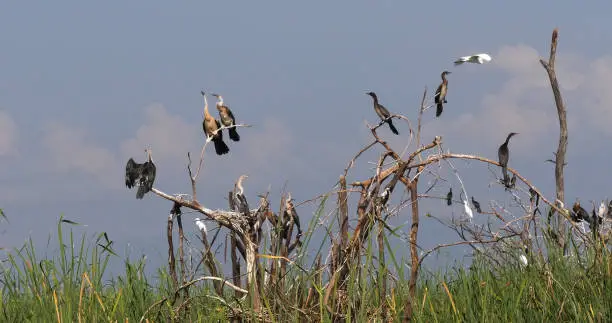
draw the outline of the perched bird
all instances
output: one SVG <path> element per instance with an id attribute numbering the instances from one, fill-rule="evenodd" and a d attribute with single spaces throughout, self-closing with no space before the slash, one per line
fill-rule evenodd
<path id="1" fill-rule="evenodd" d="M 206 235 L 207 235 L 207 228 L 204 221 L 198 217 L 197 216 L 194 220 L 195 223 L 199 230 Z"/>
<path id="2" fill-rule="evenodd" d="M 509 159 L 509 150 L 508 145 L 510 138 L 519 133 L 510 132 L 512 133 L 509 133 L 504 143 L 499 147 L 498 151 L 498 155 L 499 163 L 502 168 L 503 180 L 504 185 L 508 186 L 511 185 L 509 181 L 510 180 L 508 176 L 507 170 L 507 166 Z"/>
<path id="3" fill-rule="evenodd" d="M 248 175 L 241 175 L 238 179 L 235 185 L 234 190 L 234 195 L 233 193 L 234 202 L 233 200 L 235 210 L 240 213 L 244 215 L 250 215 L 248 203 L 244 194 L 244 189 L 242 183 L 244 179 L 248 178 Z"/>
<path id="4" fill-rule="evenodd" d="M 240 137 L 236 129 L 235 125 L 236 125 L 234 116 L 232 112 L 226 104 L 225 106 L 222 96 L 217 94 L 211 94 L 216 97 L 217 97 L 218 101 L 216 103 L 216 107 L 219 113 L 221 124 L 226 127 L 231 127 L 228 130 L 230 139 L 234 141 L 239 141 Z"/>
<path id="5" fill-rule="evenodd" d="M 523 246 L 524 253 L 521 253 L 519 257 L 520 263 L 523 268 L 527 266 L 528 264 L 528 260 L 526 256 L 526 253 L 527 255 L 529 251 L 527 247 L 528 246 Z"/>
<path id="6" fill-rule="evenodd" d="M 394 134 L 399 135 L 398 131 L 393 124 L 390 112 L 381 104 L 379 104 L 377 96 L 374 92 L 367 92 L 366 94 L 372 97 L 374 109 L 377 114 L 381 119 L 383 121 L 387 123 L 388 123 L 389 127 Z"/>
<path id="7" fill-rule="evenodd" d="M 606 215 L 607 211 L 606 205 L 604 201 L 603 200 L 600 204 L 597 214 L 599 217 L 603 219 Z"/>
<path id="8" fill-rule="evenodd" d="M 214 144 L 216 154 L 219 155 L 227 154 L 229 152 L 229 148 L 223 140 L 223 135 L 222 131 L 218 131 L 217 130 L 222 127 L 218 120 L 211 116 L 208 110 L 208 105 L 205 93 L 202 90 L 201 93 L 204 98 L 205 103 L 204 110 L 204 119 L 202 123 L 203 129 L 205 134 L 208 138 L 212 137 L 212 140 Z M 216 131 L 218 132 L 214 133 Z"/>
<path id="9" fill-rule="evenodd" d="M 581 207 L 580 203 L 577 199 L 572 208 L 573 213 L 572 211 L 571 217 L 574 222 L 576 222 L 585 221 L 590 222 L 590 217 L 588 213 L 585 209 Z"/>
<path id="10" fill-rule="evenodd" d="M 474 55 L 461 57 L 457 59 L 454 63 L 455 67 L 462 64 L 466 62 L 470 63 L 483 64 L 483 63 L 491 61 L 491 56 L 485 53 L 479 53 L 481 54 L 476 54 Z"/>
<path id="11" fill-rule="evenodd" d="M 453 195 L 452 190 L 452 186 L 449 190 L 448 194 L 447 192 L 446 201 L 448 206 L 452 205 L 452 197 Z"/>
<path id="12" fill-rule="evenodd" d="M 612 219 L 612 200 L 610 200 L 608 204 L 607 209 L 606 218 L 611 219 Z"/>
<path id="13" fill-rule="evenodd" d="M 138 186 L 136 197 L 138 199 L 142 199 L 146 193 L 148 193 L 153 187 L 156 174 L 156 167 L 152 160 L 151 153 L 151 149 L 146 149 L 147 156 L 147 160 L 144 164 L 136 163 L 131 157 L 126 164 L 125 183 L 130 190 L 133 187 Z"/>
<path id="14" fill-rule="evenodd" d="M 443 71 L 441 74 L 442 82 L 437 89 L 434 99 L 435 103 L 437 107 L 436 112 L 436 117 L 438 117 L 442 114 L 443 110 L 443 103 L 447 103 L 446 98 L 448 83 L 446 76 L 447 74 L 451 74 L 451 72 L 447 71 Z"/>
<path id="15" fill-rule="evenodd" d="M 391 193 L 390 187 L 386 187 L 379 195 L 380 199 L 382 205 L 386 205 L 387 201 L 388 202 L 390 195 L 390 191 Z"/>
<path id="16" fill-rule="evenodd" d="M 475 200 L 473 196 L 472 195 L 471 201 L 478 213 L 482 213 L 481 207 L 479 202 Z"/>
<path id="17" fill-rule="evenodd" d="M 463 201 L 465 215 L 466 214 L 470 219 L 473 218 L 473 214 L 472 209 L 471 209 L 467 200 L 467 198 L 466 197 Z"/>

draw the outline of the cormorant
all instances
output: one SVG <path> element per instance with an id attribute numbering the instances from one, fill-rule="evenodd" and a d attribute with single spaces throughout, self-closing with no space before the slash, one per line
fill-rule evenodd
<path id="1" fill-rule="evenodd" d="M 572 208 L 573 213 L 572 211 L 571 217 L 574 222 L 586 221 L 590 223 L 589 216 L 588 212 L 583 208 L 581 207 L 580 203 L 577 199 Z"/>
<path id="2" fill-rule="evenodd" d="M 229 152 L 229 148 L 223 140 L 223 136 L 222 131 L 218 131 L 213 136 L 213 133 L 221 127 L 220 122 L 210 115 L 208 109 L 208 105 L 205 93 L 202 90 L 201 93 L 204 98 L 205 103 L 204 110 L 204 119 L 202 123 L 203 129 L 205 134 L 207 138 L 212 136 L 212 140 L 214 144 L 216 154 L 221 155 L 225 154 Z"/>
<path id="3" fill-rule="evenodd" d="M 475 200 L 473 196 L 472 195 L 471 201 L 478 213 L 482 213 L 481 207 L 479 202 Z"/>
<path id="4" fill-rule="evenodd" d="M 491 57 L 488 54 L 484 53 L 479 53 L 481 54 L 476 54 L 474 55 L 461 57 L 454 62 L 454 66 L 460 65 L 466 62 L 472 63 L 483 64 L 483 63 L 491 61 Z"/>
<path id="5" fill-rule="evenodd" d="M 448 206 L 452 205 L 452 197 L 453 195 L 452 190 L 452 186 L 449 190 L 448 194 L 447 192 L 446 201 Z"/>
<path id="6" fill-rule="evenodd" d="M 131 157 L 126 164 L 125 183 L 130 190 L 133 187 L 138 186 L 136 197 L 138 199 L 142 199 L 146 193 L 152 190 L 156 174 L 156 167 L 152 160 L 150 149 L 145 149 L 148 159 L 144 164 L 136 163 Z"/>
<path id="7" fill-rule="evenodd" d="M 443 110 L 443 103 L 447 103 L 446 98 L 448 82 L 446 78 L 446 74 L 451 74 L 451 72 L 447 71 L 443 71 L 441 75 L 442 81 L 442 82 L 437 89 L 434 99 L 435 103 L 437 106 L 436 113 L 436 117 L 438 117 L 442 114 Z"/>
<path id="8" fill-rule="evenodd" d="M 512 133 L 509 133 L 504 143 L 499 147 L 498 151 L 498 155 L 500 166 L 502 167 L 503 181 L 504 185 L 508 186 L 510 185 L 507 170 L 507 166 L 509 159 L 509 152 L 508 145 L 510 138 L 519 133 L 510 132 Z"/>
<path id="9" fill-rule="evenodd" d="M 374 92 L 367 92 L 366 94 L 372 97 L 373 99 L 373 103 L 374 109 L 377 114 L 384 122 L 388 123 L 389 127 L 391 130 L 395 135 L 399 135 L 398 131 L 393 124 L 390 112 L 381 104 L 379 104 L 377 96 Z"/>
<path id="10" fill-rule="evenodd" d="M 216 107 L 219 113 L 221 124 L 226 127 L 231 127 L 228 130 L 230 139 L 234 141 L 239 141 L 240 137 L 236 130 L 235 123 L 236 125 L 234 116 L 232 112 L 227 105 L 224 105 L 223 99 L 221 95 L 215 94 L 211 94 L 216 97 L 217 97 L 218 101 L 216 103 Z"/>

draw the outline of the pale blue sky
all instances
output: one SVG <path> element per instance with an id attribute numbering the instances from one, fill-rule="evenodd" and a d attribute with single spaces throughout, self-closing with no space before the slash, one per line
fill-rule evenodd
<path id="1" fill-rule="evenodd" d="M 2 247 L 17 247 L 31 235 L 39 242 L 45 242 L 60 214 L 88 225 L 86 233 L 106 231 L 122 250 L 129 242 L 132 253 L 146 252 L 153 261 L 163 261 L 165 220 L 171 204 L 151 195 L 140 201 L 122 183 L 126 158 L 144 159 L 144 144 L 151 144 L 158 167 L 157 187 L 169 193 L 188 192 L 184 153 L 198 154 L 201 137 L 201 89 L 221 93 L 239 121 L 255 126 L 239 130 L 243 141 L 230 144 L 231 154 L 220 158 L 208 151 L 199 185 L 201 202 L 212 208 L 224 208 L 226 193 L 240 174 L 248 173 L 247 192 L 253 197 L 271 187 L 274 205 L 278 205 L 278 194 L 285 183 L 298 201 L 306 200 L 331 189 L 351 156 L 369 140 L 364 121 L 377 122 L 365 90 L 377 91 L 382 103 L 394 113 L 404 113 L 416 123 L 416 110 L 424 85 L 435 90 L 441 70 L 451 70 L 447 107 L 440 119 L 434 121 L 432 109 L 424 118 L 424 142 L 442 134 L 446 148 L 456 152 L 475 152 L 495 159 L 497 148 L 509 131 L 522 132 L 511 143 L 513 165 L 551 197 L 553 184 L 553 164 L 542 163 L 556 150 L 557 132 L 556 116 L 546 74 L 537 62 L 537 55 L 548 56 L 551 29 L 560 27 L 559 76 L 567 103 L 570 126 L 566 192 L 568 203 L 579 197 L 590 207 L 589 199 L 604 199 L 610 194 L 606 170 L 611 155 L 605 147 L 612 135 L 608 125 L 612 117 L 606 105 L 612 98 L 607 86 L 612 80 L 612 36 L 606 20 L 612 5 L 603 1 L 584 3 L 562 1 L 549 8 L 548 4 L 530 1 L 496 2 L 433 2 L 365 1 L 282 3 L 251 2 L 238 4 L 193 2 L 142 1 L 91 3 L 68 1 L 60 2 L 13 2 L 0 5 L 0 191 L 0 204 L 11 220 L 0 237 Z M 507 199 L 498 186 L 487 186 L 493 180 L 487 168 L 475 163 L 454 162 L 467 180 L 468 191 L 484 205 L 489 198 Z M 481 66 L 452 67 L 455 57 L 489 51 L 494 62 Z M 406 124 L 399 124 L 400 137 L 392 137 L 387 130 L 380 132 L 399 150 L 407 142 Z M 443 216 L 450 211 L 437 201 L 425 201 L 421 209 Z M 374 153 L 365 157 L 352 180 L 369 175 L 367 161 L 377 159 Z M 446 166 L 440 172 L 459 188 Z M 305 222 L 310 216 L 310 207 L 300 210 Z M 444 195 L 449 185 L 443 184 L 436 192 Z M 424 230 L 437 230 L 424 223 Z"/>

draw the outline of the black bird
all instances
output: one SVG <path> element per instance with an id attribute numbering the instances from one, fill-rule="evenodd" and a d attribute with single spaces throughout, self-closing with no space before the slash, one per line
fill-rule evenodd
<path id="1" fill-rule="evenodd" d="M 499 147 L 498 152 L 499 163 L 502 168 L 503 178 L 503 182 L 507 187 L 510 185 L 507 170 L 507 166 L 509 159 L 509 152 L 508 145 L 510 138 L 519 133 L 510 132 L 512 133 L 509 133 L 504 143 Z"/>
<path id="2" fill-rule="evenodd" d="M 452 197 L 453 195 L 452 190 L 452 186 L 449 190 L 448 194 L 447 192 L 446 201 L 448 206 L 452 205 Z"/>
<path id="3" fill-rule="evenodd" d="M 210 115 L 208 109 L 208 105 L 205 94 L 202 90 L 201 93 L 204 98 L 205 103 L 204 110 L 204 119 L 202 123 L 203 129 L 205 134 L 207 138 L 211 137 L 214 144 L 216 154 L 219 155 L 227 154 L 229 152 L 229 148 L 223 140 L 223 135 L 222 131 L 217 131 L 221 126 L 220 122 Z M 217 130 L 216 134 L 213 133 Z"/>
<path id="4" fill-rule="evenodd" d="M 125 183 L 130 190 L 133 187 L 138 186 L 136 197 L 138 199 L 142 199 L 146 193 L 148 193 L 153 187 L 156 174 L 156 167 L 152 160 L 150 149 L 145 149 L 148 159 L 144 164 L 136 163 L 131 157 L 126 164 Z"/>
<path id="5" fill-rule="evenodd" d="M 240 137 L 236 129 L 235 125 L 236 125 L 234 116 L 232 112 L 227 105 L 224 104 L 222 96 L 217 94 L 211 94 L 219 99 L 216 104 L 216 107 L 219 113 L 221 124 L 226 127 L 231 127 L 228 130 L 230 139 L 234 141 L 239 141 Z"/>
<path id="6" fill-rule="evenodd" d="M 577 199 L 572 208 L 573 213 L 572 211 L 571 217 L 574 222 L 586 221 L 590 223 L 590 217 L 588 213 L 585 209 L 581 207 L 580 203 Z"/>
<path id="7" fill-rule="evenodd" d="M 443 110 L 443 103 L 447 103 L 446 98 L 448 83 L 446 76 L 447 74 L 451 74 L 451 72 L 447 71 L 445 71 L 441 73 L 442 82 L 437 89 L 434 99 L 435 103 L 437 107 L 436 112 L 436 117 L 438 117 L 442 114 Z"/>
<path id="8" fill-rule="evenodd" d="M 612 200 L 610 200 L 608 204 L 606 215 L 606 219 L 607 218 L 612 220 Z"/>
<path id="9" fill-rule="evenodd" d="M 377 96 L 374 92 L 367 92 L 366 94 L 371 96 L 373 99 L 373 103 L 374 109 L 377 114 L 381 119 L 383 121 L 387 123 L 388 123 L 389 127 L 391 130 L 395 135 L 399 135 L 398 131 L 393 124 L 390 112 L 381 104 L 379 104 Z"/>
<path id="10" fill-rule="evenodd" d="M 481 207 L 479 202 L 475 200 L 473 196 L 472 196 L 471 200 L 478 213 L 482 213 Z"/>

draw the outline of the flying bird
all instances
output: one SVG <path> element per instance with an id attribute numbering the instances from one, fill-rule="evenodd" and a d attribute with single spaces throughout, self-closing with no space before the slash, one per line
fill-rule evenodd
<path id="1" fill-rule="evenodd" d="M 443 110 L 443 103 L 447 103 L 446 98 L 448 83 L 447 78 L 446 80 L 446 75 L 451 74 L 451 72 L 447 71 L 443 71 L 441 74 L 442 81 L 438 88 L 437 89 L 434 99 L 435 103 L 437 107 L 436 112 L 436 117 L 438 117 L 442 114 Z"/>
<path id="2" fill-rule="evenodd" d="M 151 153 L 151 149 L 145 149 L 147 156 L 147 161 L 141 164 L 134 161 L 131 157 L 126 164 L 125 181 L 126 186 L 130 189 L 133 187 L 138 186 L 136 197 L 138 199 L 142 199 L 146 193 L 148 193 L 153 187 L 156 174 L 156 167 L 152 160 Z"/>
<path id="3" fill-rule="evenodd" d="M 512 133 L 509 133 L 505 141 L 498 149 L 498 155 L 499 163 L 502 168 L 503 180 L 504 185 L 507 187 L 511 185 L 510 180 L 508 176 L 507 170 L 507 166 L 509 159 L 509 150 L 508 145 L 510 138 L 519 133 L 510 132 Z"/>
<path id="4" fill-rule="evenodd" d="M 223 140 L 223 135 L 222 131 L 217 131 L 221 126 L 220 122 L 210 115 L 208 109 L 208 105 L 205 93 L 202 90 L 201 93 L 204 98 L 205 105 L 204 108 L 204 119 L 202 123 L 203 129 L 206 136 L 208 138 L 212 137 L 212 140 L 214 144 L 216 154 L 219 155 L 227 154 L 229 152 L 229 148 Z"/>
<path id="5" fill-rule="evenodd" d="M 226 127 L 230 127 L 228 129 L 230 139 L 234 141 L 239 141 L 240 137 L 236 129 L 235 125 L 236 125 L 234 116 L 232 112 L 227 105 L 224 104 L 223 97 L 218 94 L 211 94 L 217 98 L 216 107 L 219 113 L 221 124 Z"/>
<path id="6" fill-rule="evenodd" d="M 399 135 L 398 131 L 393 124 L 392 121 L 390 112 L 381 104 L 379 104 L 377 96 L 374 92 L 367 92 L 366 94 L 372 97 L 373 99 L 373 103 L 374 109 L 377 114 L 381 119 L 383 121 L 387 123 L 388 123 L 389 127 L 391 130 L 395 135 Z"/>
<path id="7" fill-rule="evenodd" d="M 479 53 L 481 54 L 476 54 L 474 55 L 461 57 L 457 59 L 454 63 L 455 66 L 457 66 L 467 62 L 468 63 L 484 64 L 485 63 L 491 61 L 492 58 L 488 54 L 484 53 Z"/>

